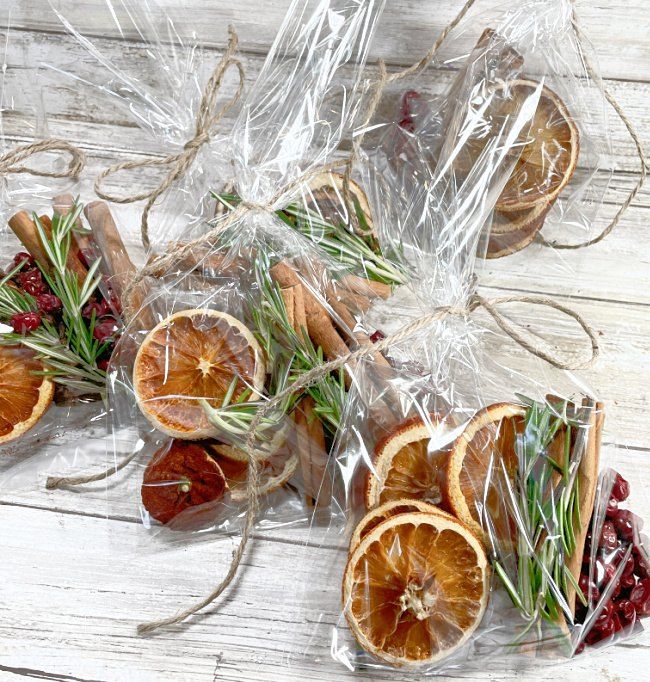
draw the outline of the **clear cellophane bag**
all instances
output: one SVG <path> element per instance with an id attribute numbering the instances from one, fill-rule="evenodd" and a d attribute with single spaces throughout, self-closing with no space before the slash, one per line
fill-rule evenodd
<path id="1" fill-rule="evenodd" d="M 329 550 L 329 563 L 320 552 L 310 571 L 309 595 L 318 590 L 316 626 L 304 655 L 321 657 L 327 651 L 348 670 L 411 669 L 430 674 L 540 664 L 567 659 L 639 632 L 649 606 L 648 555 L 639 516 L 628 510 L 629 485 L 614 469 L 623 459 L 617 447 L 601 446 L 606 407 L 575 369 L 586 363 L 575 355 L 584 344 L 582 320 L 547 299 L 522 296 L 492 299 L 478 288 L 492 213 L 517 165 L 520 142 L 535 124 L 535 108 L 526 102 L 513 111 L 491 106 L 498 92 L 475 89 L 493 69 L 492 61 L 479 56 L 467 68 L 467 86 L 453 95 L 465 113 L 456 142 L 447 144 L 437 135 L 438 157 L 433 167 L 421 137 L 400 123 L 375 124 L 358 168 L 360 183 L 369 196 L 375 234 L 384 253 L 400 263 L 409 281 L 368 311 L 361 322 L 391 343 L 383 354 L 389 366 L 369 356 L 351 369 L 354 379 L 327 476 L 332 502 L 329 528 L 312 530 L 309 541 Z M 442 121 L 446 111 L 445 100 L 427 114 Z M 481 140 L 481 154 L 473 156 L 477 139 Z M 483 116 L 470 115 L 475 103 Z"/>

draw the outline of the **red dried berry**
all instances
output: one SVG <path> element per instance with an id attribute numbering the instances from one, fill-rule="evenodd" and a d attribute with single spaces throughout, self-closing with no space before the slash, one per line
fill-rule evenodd
<path id="1" fill-rule="evenodd" d="M 622 574 L 624 577 L 632 575 L 634 573 L 635 565 L 635 559 L 633 554 L 631 554 L 626 561 L 625 567 Z"/>
<path id="2" fill-rule="evenodd" d="M 613 636 L 616 630 L 616 627 L 613 616 L 608 619 L 599 625 L 598 627 L 594 626 L 594 630 L 599 633 L 600 637 L 597 641 L 601 641 L 610 637 Z"/>
<path id="3" fill-rule="evenodd" d="M 640 579 L 650 578 L 650 560 L 646 554 L 645 550 L 636 544 L 633 548 L 633 554 L 635 562 L 635 568 L 634 572 Z"/>
<path id="4" fill-rule="evenodd" d="M 101 370 L 105 372 L 109 371 L 108 370 L 110 360 L 109 358 L 105 358 L 100 360 L 97 362 L 97 367 Z"/>
<path id="5" fill-rule="evenodd" d="M 619 510 L 613 522 L 616 530 L 620 538 L 628 542 L 634 540 L 635 531 L 640 531 L 642 527 L 642 520 L 630 511 L 628 510 Z"/>
<path id="6" fill-rule="evenodd" d="M 614 633 L 620 632 L 623 628 L 624 626 L 620 618 L 618 613 L 613 613 L 612 617 L 612 621 L 614 628 Z"/>
<path id="7" fill-rule="evenodd" d="M 36 300 L 38 307 L 41 312 L 46 314 L 50 313 L 54 313 L 62 309 L 62 305 L 61 300 L 53 294 L 43 293 L 36 296 Z"/>
<path id="8" fill-rule="evenodd" d="M 21 334 L 26 334 L 35 331 L 41 325 L 41 317 L 38 313 L 32 312 L 28 312 L 24 313 L 17 313 L 12 316 L 10 322 L 15 332 Z"/>
<path id="9" fill-rule="evenodd" d="M 611 519 L 615 517 L 618 510 L 618 501 L 615 497 L 611 497 L 608 502 L 606 509 L 606 517 Z"/>
<path id="10" fill-rule="evenodd" d="M 369 338 L 372 343 L 375 343 L 385 338 L 385 334 L 379 330 L 377 330 L 371 334 Z"/>
<path id="11" fill-rule="evenodd" d="M 107 318 L 95 324 L 93 332 L 93 336 L 101 343 L 112 341 L 119 329 L 119 326 L 114 318 Z"/>
<path id="12" fill-rule="evenodd" d="M 29 253 L 25 252 L 20 252 L 15 255 L 13 259 L 13 264 L 15 268 L 20 265 L 22 270 L 24 270 L 27 268 L 33 268 L 36 264 L 35 259 Z"/>
<path id="13" fill-rule="evenodd" d="M 611 494 L 616 500 L 620 502 L 625 500 L 628 498 L 630 491 L 630 485 L 620 474 L 616 473 L 616 477 L 612 489 Z"/>
<path id="14" fill-rule="evenodd" d="M 637 578 L 632 574 L 628 575 L 622 575 L 620 581 L 620 585 L 622 590 L 631 590 L 635 587 Z"/>
<path id="15" fill-rule="evenodd" d="M 48 287 L 43 280 L 40 270 L 33 268 L 18 274 L 17 281 L 20 287 L 27 293 L 34 296 L 48 291 Z"/>
<path id="16" fill-rule="evenodd" d="M 103 308 L 102 304 L 96 301 L 90 301 L 82 310 L 82 316 L 87 319 L 91 319 L 94 312 L 96 318 L 102 317 L 103 312 Z"/>
<path id="17" fill-rule="evenodd" d="M 605 521 L 603 525 L 599 545 L 600 548 L 610 552 L 617 549 L 619 542 L 615 525 L 610 521 Z"/>
<path id="18" fill-rule="evenodd" d="M 631 590 L 629 600 L 631 601 L 635 608 L 637 615 L 642 616 L 650 615 L 650 579 L 646 578 L 638 582 L 636 586 Z"/>
<path id="19" fill-rule="evenodd" d="M 627 624 L 635 622 L 636 618 L 636 611 L 633 603 L 629 600 L 621 600 L 617 605 L 617 611 L 621 619 Z"/>

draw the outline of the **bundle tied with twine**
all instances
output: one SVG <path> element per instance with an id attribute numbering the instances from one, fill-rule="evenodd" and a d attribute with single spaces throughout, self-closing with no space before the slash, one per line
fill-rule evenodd
<path id="1" fill-rule="evenodd" d="M 527 351 L 559 369 L 580 369 L 590 365 L 598 358 L 599 348 L 594 331 L 578 313 L 550 298 L 516 295 L 488 300 L 474 293 L 464 308 L 440 307 L 373 345 L 361 347 L 338 358 L 315 367 L 293 384 L 266 402 L 255 415 L 248 432 L 245 447 L 248 459 L 247 496 L 248 505 L 241 540 L 233 555 L 227 574 L 215 589 L 204 598 L 174 616 L 137 626 L 138 635 L 146 635 L 164 626 L 182 622 L 216 600 L 235 579 L 253 529 L 259 507 L 259 465 L 254 453 L 255 438 L 262 420 L 292 394 L 305 389 L 330 373 L 372 354 L 383 351 L 435 323 L 452 316 L 467 317 L 480 308 L 487 312 L 505 333 Z M 96 191 L 104 199 L 119 203 L 129 203 L 146 199 L 141 225 L 143 245 L 149 247 L 148 215 L 156 200 L 187 172 L 203 144 L 209 141 L 212 128 L 239 99 L 243 85 L 243 66 L 233 57 L 237 44 L 236 32 L 230 27 L 230 38 L 227 51 L 206 87 L 197 118 L 196 134 L 179 154 L 146 161 L 120 163 L 107 169 L 97 178 Z M 572 363 L 525 337 L 496 307 L 511 302 L 545 306 L 557 310 L 577 321 L 590 342 L 591 354 L 588 360 Z M 125 309 L 135 313 L 129 305 L 136 286 L 148 276 L 154 276 L 179 262 L 196 247 L 214 245 L 223 230 L 252 211 L 274 213 L 282 202 L 313 175 L 339 167 L 342 163 L 332 163 L 302 177 L 283 188 L 265 205 L 243 201 L 216 227 L 199 238 L 180 246 L 175 244 L 166 252 L 156 257 L 138 273 L 125 292 Z M 379 78 L 374 84 L 363 121 L 362 129 L 345 164 L 343 189 L 350 219 L 355 215 L 350 189 L 351 174 L 366 131 L 375 114 L 386 86 L 420 72 L 428 66 L 449 34 L 462 20 L 476 1 L 467 0 L 458 14 L 442 32 L 427 54 L 420 60 L 404 70 L 389 74 L 383 61 L 379 61 Z M 614 229 L 639 192 L 646 178 L 647 166 L 641 141 L 632 124 L 614 98 L 604 87 L 583 51 L 583 58 L 589 74 L 599 86 L 605 98 L 621 118 L 634 142 L 640 159 L 640 179 L 612 221 L 597 237 L 581 244 L 561 244 L 540 239 L 547 246 L 570 249 L 585 247 L 599 242 Z M 153 190 L 126 197 L 114 197 L 101 189 L 101 181 L 114 172 L 146 166 L 171 166 L 164 180 Z M 216 113 L 212 113 L 225 71 L 234 64 L 239 71 L 240 85 L 234 97 Z M 81 484 L 104 479 L 123 468 L 136 457 L 133 453 L 113 467 L 96 475 L 48 479 L 47 488 Z M 578 43 L 582 47 L 584 39 L 574 8 L 572 23 Z"/>

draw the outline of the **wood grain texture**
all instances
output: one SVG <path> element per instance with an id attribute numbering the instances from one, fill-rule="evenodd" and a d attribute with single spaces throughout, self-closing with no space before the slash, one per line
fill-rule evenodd
<path id="1" fill-rule="evenodd" d="M 336 539 L 322 530 L 297 526 L 257 533 L 236 587 L 207 615 L 144 640 L 134 636 L 135 623 L 171 613 L 204 594 L 224 572 L 236 539 L 162 545 L 140 523 L 137 505 L 141 469 L 133 465 L 107 485 L 88 486 L 84 491 L 43 491 L 41 477 L 25 476 L 0 490 L 0 679 L 159 680 L 279 681 L 408 680 L 404 674 L 366 671 L 351 675 L 330 659 L 329 630 L 338 613 L 338 580 L 323 569 L 337 561 Z M 577 254 L 561 254 L 536 246 L 507 259 L 484 263 L 481 276 L 487 295 L 517 291 L 572 297 L 571 304 L 599 331 L 603 355 L 597 366 L 583 375 L 607 403 L 604 460 L 633 481 L 632 508 L 650 519 L 650 438 L 648 368 L 650 353 L 650 253 L 648 249 L 650 187 L 644 189 L 617 230 L 599 245 Z M 165 145 L 143 134 L 126 111 L 109 98 L 99 98 L 81 85 L 63 84 L 55 73 L 42 69 L 43 97 L 50 113 L 49 132 L 76 142 L 89 152 L 89 172 L 80 189 L 82 200 L 92 200 L 91 178 L 113 161 L 166 153 Z M 650 142 L 650 41 L 647 31 L 647 4 L 642 0 L 609 0 L 606 4 L 581 0 L 577 3 L 586 30 L 594 42 L 606 83 L 641 130 L 645 142 Z M 250 83 L 257 74 L 290 0 L 241 0 L 235 4 L 212 0 L 189 0 L 177 15 L 180 33 L 196 28 L 216 60 L 225 40 L 227 23 L 234 22 L 239 32 Z M 391 66 L 407 64 L 420 56 L 461 4 L 449 1 L 389 0 L 371 57 L 385 57 Z M 6 57 L 11 66 L 40 61 L 63 69 L 86 59 L 77 44 L 63 33 L 46 0 L 21 0 L 17 7 L 0 2 L 0 26 L 10 7 L 14 31 Z M 646 679 L 650 640 L 646 635 L 595 656 L 582 656 L 561 667 L 550 666 L 524 671 L 453 671 L 450 676 L 465 679 L 557 680 L 558 676 L 585 682 Z M 604 226 L 637 178 L 638 163 L 626 131 L 610 112 L 612 155 L 605 161 L 616 169 L 593 229 Z M 143 46 L 132 33 L 124 44 L 103 17 L 104 0 L 75 0 L 77 17 L 107 55 L 134 69 L 144 62 Z M 131 255 L 138 261 L 138 205 L 115 209 Z M 52 463 L 83 441 L 84 433 L 74 432 L 34 454 Z M 531 358 L 510 343 L 496 343 L 494 357 L 524 371 Z M 535 329 L 556 328 L 553 340 L 572 330 L 546 315 L 514 311 Z M 450 74 L 431 69 L 414 85 L 426 92 L 438 92 L 449 83 Z M 85 449 L 87 460 L 102 468 L 107 458 L 98 432 Z M 17 118 L 7 117 L 4 130 L 18 142 L 29 135 Z M 21 88 L 20 70 L 7 70 L 7 87 Z M 491 12 L 504 3 L 477 0 L 477 12 Z M 133 179 L 117 177 L 114 188 L 127 191 Z M 152 184 L 158 176 L 144 169 L 137 181 Z M 157 73 L 146 70 L 146 81 L 152 87 L 159 85 Z M 603 105 L 596 91 L 588 98 L 595 111 Z M 0 461 L 0 480 L 11 466 L 12 461 Z M 178 0 L 161 0 L 161 4 L 179 11 Z M 468 35 L 458 43 L 469 49 L 475 37 Z M 224 94 L 232 92 L 232 83 L 225 83 Z"/>

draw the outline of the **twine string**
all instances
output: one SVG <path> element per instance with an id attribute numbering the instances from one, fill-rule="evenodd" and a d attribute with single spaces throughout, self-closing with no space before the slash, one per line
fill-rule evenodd
<path id="1" fill-rule="evenodd" d="M 137 630 L 138 635 L 147 635 L 162 627 L 181 623 L 214 601 L 232 584 L 240 566 L 255 523 L 259 506 L 259 463 L 255 454 L 255 440 L 257 432 L 263 420 L 294 393 L 304 390 L 329 374 L 347 365 L 351 366 L 358 360 L 386 350 L 426 328 L 450 316 L 466 317 L 480 307 L 489 314 L 503 331 L 525 349 L 534 355 L 561 369 L 574 369 L 587 367 L 595 362 L 599 354 L 599 348 L 595 332 L 579 314 L 550 298 L 514 295 L 488 300 L 475 293 L 464 308 L 442 307 L 406 325 L 400 330 L 369 346 L 362 346 L 342 356 L 314 367 L 289 386 L 262 405 L 251 422 L 244 447 L 248 460 L 247 495 L 248 504 L 241 539 L 234 553 L 227 573 L 220 583 L 204 598 L 173 616 L 138 625 Z M 578 322 L 590 340 L 591 352 L 589 359 L 574 363 L 553 354 L 532 342 L 514 327 L 498 309 L 499 305 L 516 302 L 545 306 L 566 314 Z"/>
<path id="2" fill-rule="evenodd" d="M 213 72 L 204 89 L 197 114 L 194 135 L 184 146 L 180 152 L 160 158 L 121 162 L 113 165 L 102 171 L 96 179 L 94 187 L 95 193 L 101 198 L 112 203 L 127 204 L 147 199 L 141 218 L 141 235 L 143 246 L 148 250 L 150 245 L 149 230 L 149 215 L 156 201 L 172 187 L 176 181 L 183 177 L 194 162 L 201 148 L 210 140 L 216 125 L 239 100 L 243 92 L 245 77 L 243 66 L 235 56 L 238 46 L 238 38 L 235 29 L 230 25 L 228 44 L 225 52 Z M 142 169 L 146 167 L 169 167 L 168 171 L 160 183 L 152 189 L 128 195 L 116 195 L 102 188 L 103 179 L 124 170 Z M 225 75 L 232 66 L 238 72 L 238 85 L 235 93 L 220 108 L 216 109 L 216 102 Z"/>
<path id="3" fill-rule="evenodd" d="M 5 176 L 11 174 L 29 174 L 34 176 L 54 178 L 78 178 L 85 165 L 85 155 L 82 150 L 63 140 L 51 138 L 16 147 L 0 157 L 0 176 Z M 62 152 L 68 154 L 70 158 L 66 169 L 60 171 L 44 170 L 21 164 L 30 157 L 44 152 Z"/>
<path id="4" fill-rule="evenodd" d="M 575 5 L 575 0 L 570 0 L 572 5 L 572 26 L 578 45 L 581 50 L 581 55 L 586 71 L 605 99 L 609 103 L 625 126 L 634 143 L 639 162 L 639 178 L 611 221 L 601 232 L 594 237 L 582 242 L 574 243 L 564 243 L 554 240 L 548 240 L 539 233 L 536 236 L 536 241 L 545 246 L 565 250 L 573 250 L 587 247 L 598 243 L 604 239 L 616 228 L 631 205 L 641 190 L 647 178 L 648 164 L 643 145 L 637 130 L 616 99 L 604 85 L 584 47 L 587 40 L 581 28 Z"/>

